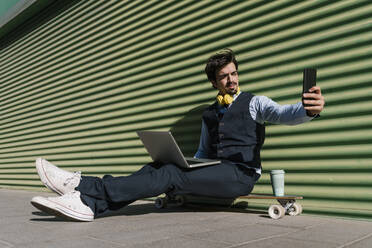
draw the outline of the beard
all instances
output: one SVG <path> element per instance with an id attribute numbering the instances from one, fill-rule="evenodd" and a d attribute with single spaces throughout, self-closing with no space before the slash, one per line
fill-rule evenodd
<path id="1" fill-rule="evenodd" d="M 233 95 L 237 93 L 238 89 L 238 84 L 236 83 L 230 83 L 228 86 L 227 84 L 225 89 L 227 94 Z M 230 86 L 234 86 L 233 88 Z"/>

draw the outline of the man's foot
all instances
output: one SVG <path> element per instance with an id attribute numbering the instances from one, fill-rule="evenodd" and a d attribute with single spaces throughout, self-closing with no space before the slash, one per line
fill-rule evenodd
<path id="1" fill-rule="evenodd" d="M 82 202 L 79 191 L 75 191 L 64 194 L 66 195 L 55 197 L 45 197 L 37 196 L 32 198 L 31 203 L 34 207 L 46 213 L 61 217 L 67 220 L 82 221 L 90 222 L 94 220 L 94 214 L 92 210 Z"/>
<path id="2" fill-rule="evenodd" d="M 51 190 L 61 195 L 74 191 L 79 184 L 81 179 L 81 173 L 77 172 L 73 173 L 59 168 L 52 164 L 46 160 L 39 157 L 36 161 L 36 168 L 39 176 L 44 185 Z"/>

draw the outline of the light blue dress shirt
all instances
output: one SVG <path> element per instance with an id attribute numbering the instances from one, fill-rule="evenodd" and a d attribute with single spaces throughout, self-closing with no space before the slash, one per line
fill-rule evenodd
<path id="1" fill-rule="evenodd" d="M 295 104 L 285 105 L 280 105 L 269 98 L 265 96 L 254 96 L 251 100 L 249 105 L 249 109 L 252 119 L 259 123 L 262 124 L 266 122 L 277 124 L 295 125 L 303 123 L 309 121 L 314 118 L 307 116 L 306 111 L 303 107 L 302 102 L 299 102 Z M 201 134 L 200 138 L 200 142 L 198 150 L 195 155 L 196 158 L 208 158 L 208 152 L 209 148 L 210 140 L 207 127 L 204 121 L 202 121 Z M 261 174 L 261 169 L 254 168 L 258 174 Z M 240 95 L 240 94 L 234 96 L 234 100 Z M 229 108 L 233 103 L 228 106 Z"/>

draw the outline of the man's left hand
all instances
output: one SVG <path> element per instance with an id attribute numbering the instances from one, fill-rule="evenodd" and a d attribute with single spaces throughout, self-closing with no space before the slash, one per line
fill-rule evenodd
<path id="1" fill-rule="evenodd" d="M 309 89 L 309 93 L 305 93 L 303 94 L 303 98 L 312 98 L 307 100 L 303 99 L 303 104 L 307 104 L 312 106 L 308 106 L 304 107 L 304 108 L 310 116 L 314 116 L 318 114 L 323 110 L 325 102 L 324 99 L 324 97 L 322 96 L 320 87 L 316 86 L 313 87 Z"/>

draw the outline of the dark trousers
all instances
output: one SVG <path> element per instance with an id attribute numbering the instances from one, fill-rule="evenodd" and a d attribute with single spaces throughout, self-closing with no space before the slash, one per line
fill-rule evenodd
<path id="1" fill-rule="evenodd" d="M 243 195 L 249 194 L 253 189 L 254 185 L 260 176 L 253 170 L 224 160 L 221 164 L 191 169 L 184 169 L 172 164 L 160 165 L 152 163 L 146 165 L 138 171 L 128 176 L 113 177 L 107 174 L 103 178 L 86 176 L 82 176 L 82 179 L 76 190 L 80 191 L 82 201 L 92 209 L 96 216 L 103 214 L 110 210 L 117 210 L 139 199 L 157 196 L 163 193 L 172 195 L 183 194 L 191 194 L 205 196 L 224 198 L 232 198 Z"/>

